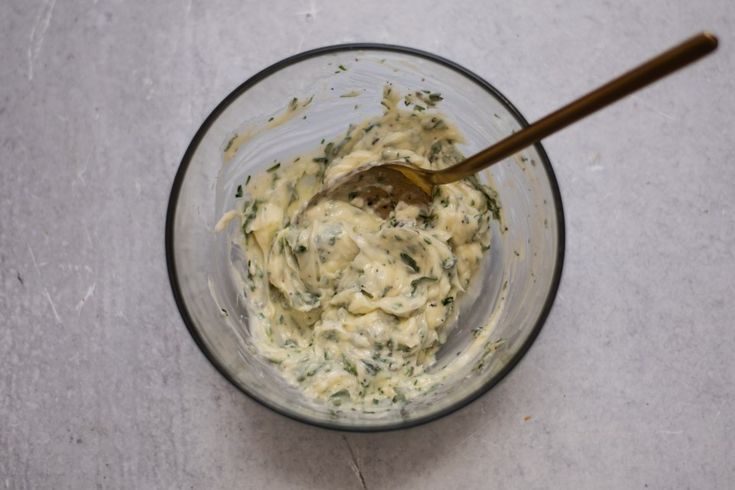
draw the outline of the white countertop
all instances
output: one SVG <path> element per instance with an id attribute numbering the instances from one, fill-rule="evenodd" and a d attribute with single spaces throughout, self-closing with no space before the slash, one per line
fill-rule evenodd
<path id="1" fill-rule="evenodd" d="M 213 1 L 10 0 L 0 3 L 0 280 L 0 489 L 152 488 L 369 488 L 656 488 L 735 489 L 735 203 L 735 4 L 730 0 L 621 0 L 469 2 Z M 360 434 L 333 432 L 294 422 L 264 408 L 236 390 L 208 363 L 188 334 L 172 299 L 165 266 L 163 228 L 170 185 L 186 145 L 210 110 L 238 84 L 269 64 L 305 49 L 344 42 L 369 41 L 406 45 L 441 54 L 478 73 L 497 87 L 531 120 L 705 27 L 721 35 L 721 48 L 714 56 L 545 141 L 561 187 L 567 221 L 567 253 L 560 292 L 544 329 L 525 358 L 501 384 L 465 409 L 422 427 L 390 433 Z"/>

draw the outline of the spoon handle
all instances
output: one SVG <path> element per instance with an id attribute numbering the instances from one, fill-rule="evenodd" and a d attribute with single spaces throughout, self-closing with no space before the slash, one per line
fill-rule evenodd
<path id="1" fill-rule="evenodd" d="M 490 147 L 468 158 L 457 165 L 432 173 L 431 178 L 434 184 L 442 184 L 452 182 L 471 175 L 507 157 L 577 121 L 703 57 L 716 49 L 719 39 L 714 35 L 706 32 L 697 35 L 668 50 L 546 116 L 527 127 L 509 136 Z"/>

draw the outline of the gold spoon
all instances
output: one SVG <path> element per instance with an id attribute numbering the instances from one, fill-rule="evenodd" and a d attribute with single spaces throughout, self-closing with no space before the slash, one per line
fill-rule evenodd
<path id="1" fill-rule="evenodd" d="M 399 199 L 406 202 L 427 203 L 431 200 L 434 186 L 453 182 L 472 175 L 485 168 L 504 159 L 573 123 L 705 56 L 715 50 L 718 44 L 717 36 L 704 32 L 691 38 L 618 77 L 482 151 L 453 166 L 439 170 L 424 169 L 407 165 L 404 160 L 373 163 L 359 168 L 335 180 L 314 196 L 301 211 L 304 211 L 327 195 L 338 198 L 358 188 L 364 198 L 384 216 Z"/>

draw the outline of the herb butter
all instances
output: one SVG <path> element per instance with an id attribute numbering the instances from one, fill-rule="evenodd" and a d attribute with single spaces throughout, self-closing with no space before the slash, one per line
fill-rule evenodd
<path id="1" fill-rule="evenodd" d="M 457 298 L 466 291 L 491 241 L 490 221 L 499 215 L 493 192 L 473 178 L 438 187 L 428 207 L 399 202 L 386 218 L 375 212 L 357 188 L 343 200 L 324 198 L 311 207 L 294 223 L 294 218 L 304 204 L 328 182 L 367 163 L 400 159 L 423 168 L 444 168 L 464 159 L 456 147 L 463 138 L 434 107 L 443 99 L 440 94 L 419 90 L 402 97 L 388 84 L 383 93 L 384 114 L 348 128 L 343 137 L 329 143 L 323 140 L 314 154 L 297 156 L 288 162 L 273 162 L 268 169 L 239 187 L 242 245 L 247 256 L 246 295 L 250 304 L 252 340 L 260 353 L 278 368 L 286 379 L 310 397 L 332 405 L 375 406 L 407 400 L 431 388 L 433 381 L 429 369 L 435 361 L 435 353 L 447 338 L 449 326 L 456 317 Z"/>

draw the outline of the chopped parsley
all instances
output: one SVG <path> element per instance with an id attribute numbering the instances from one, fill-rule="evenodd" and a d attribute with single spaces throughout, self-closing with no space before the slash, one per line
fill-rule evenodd
<path id="1" fill-rule="evenodd" d="M 410 282 L 411 288 L 411 294 L 413 295 L 415 292 L 418 286 L 424 283 L 434 282 L 437 281 L 437 278 L 432 276 L 424 276 L 414 280 Z"/>
<path id="2" fill-rule="evenodd" d="M 445 270 L 449 270 L 453 268 L 456 264 L 457 260 L 456 256 L 452 256 L 442 261 L 442 268 Z"/>
<path id="3" fill-rule="evenodd" d="M 433 143 L 430 149 L 430 151 L 428 157 L 429 161 L 433 163 L 436 159 L 442 149 L 442 144 L 440 141 L 436 141 L 438 142 Z"/>
<path id="4" fill-rule="evenodd" d="M 233 135 L 226 145 L 224 149 L 224 152 L 228 152 L 233 145 L 238 135 L 236 134 L 234 135 Z"/>
<path id="5" fill-rule="evenodd" d="M 408 254 L 404 252 L 401 252 L 400 255 L 401 260 L 409 267 L 415 272 L 419 272 L 419 267 L 413 257 Z"/>
<path id="6" fill-rule="evenodd" d="M 343 367 L 345 371 L 356 376 L 357 376 L 357 371 L 355 365 L 351 362 L 345 357 L 343 355 Z"/>
<path id="7" fill-rule="evenodd" d="M 382 369 L 377 365 L 375 364 L 365 360 L 361 360 L 369 374 L 374 375 L 375 375 Z"/>

